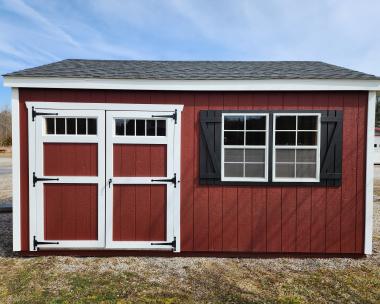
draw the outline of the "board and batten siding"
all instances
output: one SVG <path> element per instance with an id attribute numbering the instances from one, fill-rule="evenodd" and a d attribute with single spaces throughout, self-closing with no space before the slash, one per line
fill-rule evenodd
<path id="1" fill-rule="evenodd" d="M 184 108 L 182 115 L 181 178 L 181 251 L 185 254 L 197 252 L 290 253 L 334 253 L 358 254 L 363 253 L 364 240 L 366 123 L 368 92 L 193 92 L 147 91 L 79 90 L 59 89 L 20 89 L 20 101 L 21 211 L 21 250 L 28 251 L 28 138 L 26 101 L 73 102 L 183 104 Z M 299 110 L 339 109 L 344 111 L 343 126 L 343 168 L 342 185 L 338 187 L 306 186 L 218 186 L 199 185 L 199 110 L 214 110 Z"/>

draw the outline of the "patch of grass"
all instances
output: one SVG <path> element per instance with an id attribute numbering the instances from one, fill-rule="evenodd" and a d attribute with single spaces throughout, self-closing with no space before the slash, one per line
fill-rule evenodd
<path id="1" fill-rule="evenodd" d="M 166 304 L 177 303 L 181 303 L 186 300 L 186 295 L 173 291 L 168 291 L 166 286 L 162 285 L 149 283 L 142 277 L 135 273 L 123 271 L 117 272 L 104 272 L 100 273 L 95 271 L 73 272 L 64 272 L 59 270 L 54 262 L 48 267 L 44 268 L 42 264 L 37 261 L 30 260 L 24 267 L 14 270 L 12 275 L 0 283 L 0 302 L 3 303 L 9 301 L 13 303 L 137 303 L 161 303 Z"/>

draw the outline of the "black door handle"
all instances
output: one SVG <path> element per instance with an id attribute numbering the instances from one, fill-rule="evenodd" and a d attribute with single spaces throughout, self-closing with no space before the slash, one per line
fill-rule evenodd
<path id="1" fill-rule="evenodd" d="M 112 182 L 112 178 L 111 177 L 108 181 L 108 185 L 110 189 L 110 187 Z"/>

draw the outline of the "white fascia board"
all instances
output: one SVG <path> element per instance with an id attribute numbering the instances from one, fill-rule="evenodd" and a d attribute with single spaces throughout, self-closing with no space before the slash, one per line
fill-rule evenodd
<path id="1" fill-rule="evenodd" d="M 366 185 L 365 192 L 366 190 L 365 201 L 365 229 L 364 252 L 366 254 L 372 254 L 372 250 L 373 246 L 372 244 L 373 232 L 373 204 L 374 182 L 374 152 L 375 154 L 374 145 L 375 122 L 376 96 L 376 92 L 370 91 L 368 95 L 367 123 L 367 136 L 366 159 Z"/>
<path id="2" fill-rule="evenodd" d="M 122 90 L 156 90 L 179 91 L 351 91 L 355 90 L 370 91 L 375 91 L 380 90 L 380 80 L 318 79 L 288 79 L 250 80 L 150 80 L 116 79 L 73 78 L 37 77 L 16 77 L 4 76 L 4 86 L 8 87 L 27 88 L 52 88 L 75 89 L 99 89 Z"/>

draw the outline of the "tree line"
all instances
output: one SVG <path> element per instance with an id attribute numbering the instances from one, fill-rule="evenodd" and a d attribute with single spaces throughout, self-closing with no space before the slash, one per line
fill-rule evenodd
<path id="1" fill-rule="evenodd" d="M 12 144 L 12 132 L 11 117 L 11 113 L 10 109 L 7 107 L 0 111 L 0 146 L 11 146 Z"/>

